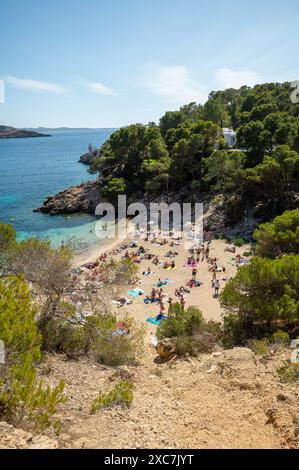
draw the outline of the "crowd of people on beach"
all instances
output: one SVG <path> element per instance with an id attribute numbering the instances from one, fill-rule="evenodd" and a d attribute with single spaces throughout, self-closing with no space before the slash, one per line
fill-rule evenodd
<path id="1" fill-rule="evenodd" d="M 131 305 L 134 301 L 134 297 L 143 297 L 144 304 L 155 304 L 158 308 L 158 312 L 155 321 L 159 323 L 171 310 L 174 300 L 179 303 L 183 311 L 186 306 L 186 296 L 190 295 L 194 289 L 199 287 L 203 284 L 198 277 L 205 264 L 211 275 L 211 296 L 216 299 L 219 297 L 221 286 L 220 282 L 226 282 L 231 278 L 227 275 L 225 266 L 220 263 L 216 256 L 211 255 L 211 238 L 205 231 L 205 241 L 199 246 L 195 244 L 187 250 L 187 258 L 182 267 L 190 270 L 190 277 L 186 284 L 179 287 L 174 288 L 172 297 L 165 290 L 169 291 L 172 280 L 158 277 L 149 294 L 144 293 L 141 289 L 134 289 L 128 292 L 128 297 L 124 295 L 117 297 L 112 301 L 118 308 Z M 178 248 L 182 241 L 182 236 L 178 236 L 173 232 L 169 232 L 168 240 L 161 236 L 161 232 L 152 234 L 149 231 L 144 238 L 144 242 L 150 242 L 151 247 L 146 248 L 136 240 L 125 244 L 107 253 L 102 253 L 96 261 L 92 263 L 88 263 L 75 270 L 76 276 L 83 268 L 86 281 L 96 282 L 98 281 L 102 282 L 100 266 L 117 255 L 122 259 L 128 259 L 135 263 L 139 264 L 143 261 L 149 261 L 153 266 L 153 268 L 149 265 L 141 271 L 142 276 L 147 277 L 151 275 L 154 282 L 155 269 L 161 269 L 169 271 L 175 270 L 179 267 L 175 259 L 179 254 Z M 164 255 L 164 259 L 152 248 L 166 246 L 167 244 L 170 248 Z M 238 254 L 231 262 L 237 267 L 242 265 L 246 261 Z M 236 246 L 227 246 L 224 251 L 234 254 L 236 254 Z"/>

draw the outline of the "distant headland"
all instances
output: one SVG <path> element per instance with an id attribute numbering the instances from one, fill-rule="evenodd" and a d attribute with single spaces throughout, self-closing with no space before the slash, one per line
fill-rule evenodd
<path id="1" fill-rule="evenodd" d="M 0 125 L 0 139 L 17 138 L 39 137 L 48 137 L 51 135 L 35 131 L 23 129 L 18 129 L 13 127 L 2 125 Z"/>

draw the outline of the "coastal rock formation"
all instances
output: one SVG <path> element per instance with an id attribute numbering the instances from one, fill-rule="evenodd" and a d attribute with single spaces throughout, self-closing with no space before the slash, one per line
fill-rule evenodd
<path id="1" fill-rule="evenodd" d="M 84 154 L 79 158 L 79 162 L 84 164 L 87 165 L 91 165 L 94 158 L 96 158 L 98 156 L 98 152 L 96 151 L 91 151 Z"/>
<path id="2" fill-rule="evenodd" d="M 96 206 L 101 202 L 100 187 L 97 181 L 89 181 L 91 182 L 84 183 L 78 186 L 68 188 L 65 190 L 53 196 L 48 196 L 45 201 L 42 207 L 35 209 L 35 212 L 47 213 L 51 215 L 68 214 L 80 212 L 89 213 L 94 213 Z"/>
<path id="3" fill-rule="evenodd" d="M 79 163 L 82 163 L 88 165 L 92 165 L 93 161 L 98 157 L 101 155 L 101 148 L 93 147 L 92 144 L 89 144 L 88 149 L 88 151 L 79 158 Z"/>

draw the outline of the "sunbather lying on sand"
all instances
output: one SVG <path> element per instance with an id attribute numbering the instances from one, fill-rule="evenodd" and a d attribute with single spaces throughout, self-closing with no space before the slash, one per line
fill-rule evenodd
<path id="1" fill-rule="evenodd" d="M 226 252 L 235 253 L 236 251 L 236 247 L 231 245 L 229 246 L 227 246 L 224 251 Z"/>
<path id="2" fill-rule="evenodd" d="M 157 284 L 158 287 L 166 286 L 167 285 L 167 281 L 165 280 L 161 280 L 163 279 L 159 278 Z"/>
<path id="3" fill-rule="evenodd" d="M 178 255 L 178 252 L 170 250 L 170 251 L 165 254 L 165 258 L 166 257 L 172 258 Z"/>
<path id="4" fill-rule="evenodd" d="M 147 270 L 142 273 L 144 276 L 148 276 L 153 274 L 153 273 L 150 268 L 149 266 L 147 269 Z"/>
<path id="5" fill-rule="evenodd" d="M 129 328 L 126 326 L 124 322 L 117 322 L 116 326 L 116 330 L 111 334 L 114 336 L 120 335 L 129 334 L 130 332 Z"/>
<path id="6" fill-rule="evenodd" d="M 200 281 L 197 281 L 193 279 L 192 278 L 189 282 L 188 280 L 187 286 L 191 288 L 198 287 L 202 284 L 201 283 Z"/>
<path id="7" fill-rule="evenodd" d="M 126 305 L 132 304 L 132 300 L 130 300 L 125 297 L 120 297 L 116 299 L 112 302 L 115 304 L 120 307 Z"/>

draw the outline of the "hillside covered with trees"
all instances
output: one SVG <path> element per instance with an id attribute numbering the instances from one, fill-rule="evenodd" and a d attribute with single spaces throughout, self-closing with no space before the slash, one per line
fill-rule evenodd
<path id="1" fill-rule="evenodd" d="M 256 86 L 252 88 L 244 86 L 239 89 L 228 89 L 224 91 L 211 92 L 208 100 L 204 105 L 193 103 L 186 105 L 175 111 L 167 111 L 157 124 L 151 122 L 147 125 L 135 124 L 117 130 L 102 146 L 98 154 L 92 161 L 90 171 L 101 175 L 102 196 L 115 203 L 118 193 L 123 193 L 150 198 L 158 195 L 176 193 L 182 201 L 191 201 L 203 194 L 225 193 L 227 214 L 230 221 L 237 221 L 245 209 L 256 209 L 258 213 L 270 217 L 280 213 L 286 208 L 296 208 L 296 194 L 299 169 L 299 105 L 291 102 L 292 89 L 290 84 L 269 83 Z M 223 127 L 230 127 L 237 131 L 237 142 L 235 150 L 227 147 L 223 134 Z"/>

